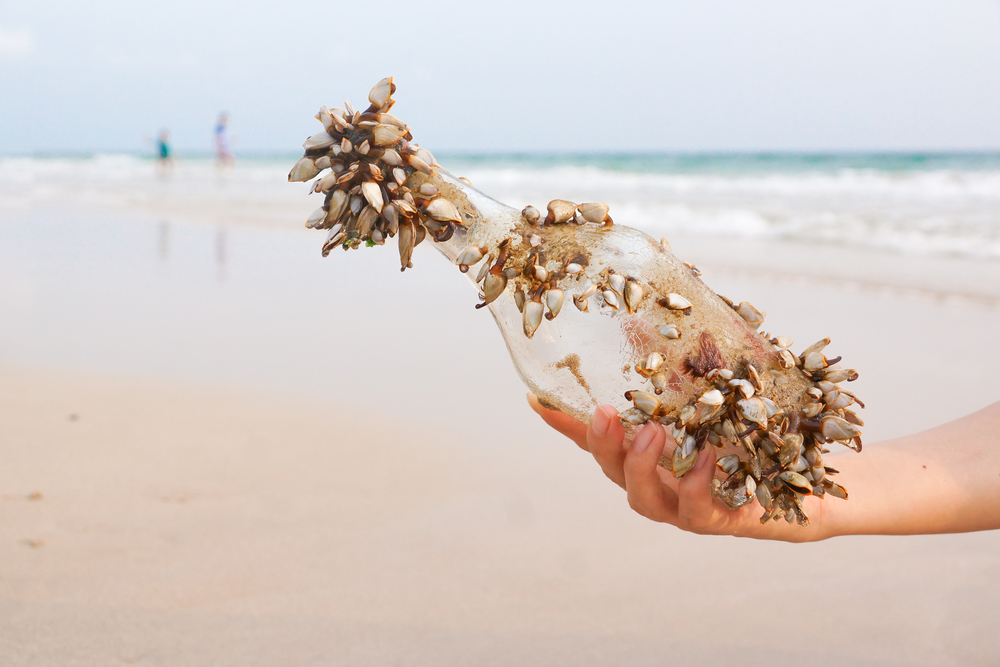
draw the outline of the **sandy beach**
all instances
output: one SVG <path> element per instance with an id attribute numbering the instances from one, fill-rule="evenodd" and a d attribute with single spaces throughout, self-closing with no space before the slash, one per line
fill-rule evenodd
<path id="1" fill-rule="evenodd" d="M 311 202 L 274 199 L 266 206 L 215 199 L 167 199 L 148 189 L 140 202 L 24 202 L 0 210 L 0 663 L 7 665 L 697 665 L 730 661 L 830 665 L 990 665 L 1000 650 L 994 627 L 1000 620 L 1000 534 L 842 538 L 816 544 L 792 545 L 690 535 L 638 517 L 590 459 L 531 414 L 492 318 L 472 308 L 476 296 L 426 244 L 416 251 L 414 271 L 400 275 L 394 247 L 320 258 L 320 236 L 300 229 Z M 852 388 L 866 400 L 866 447 L 963 416 L 1000 398 L 994 375 L 1000 366 L 1000 261 L 965 257 L 906 255 L 873 248 L 676 234 L 669 239 L 677 256 L 696 263 L 713 289 L 768 310 L 766 328 L 806 344 L 825 336 L 862 375 Z M 384 295 L 371 301 L 354 297 L 368 288 Z"/>

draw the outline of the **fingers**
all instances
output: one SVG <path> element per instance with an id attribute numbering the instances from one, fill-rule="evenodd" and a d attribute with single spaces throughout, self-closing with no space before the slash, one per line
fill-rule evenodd
<path id="1" fill-rule="evenodd" d="M 592 454 L 606 476 L 624 489 L 628 488 L 626 484 L 625 462 L 628 449 L 625 443 L 625 430 L 619 419 L 617 410 L 609 405 L 603 405 L 596 409 L 589 427 L 568 415 L 557 410 L 551 410 L 542 406 L 535 395 L 528 393 L 527 398 L 530 406 L 548 425 L 574 441 L 579 446 Z M 676 495 L 669 489 L 663 488 L 660 495 L 665 504 L 657 506 L 656 513 L 665 507 L 672 510 L 676 509 Z M 662 451 L 665 440 L 665 431 L 657 424 L 655 433 L 659 438 L 657 448 Z M 658 452 L 652 459 L 650 474 L 661 484 L 657 472 Z"/>
<path id="2" fill-rule="evenodd" d="M 716 452 L 714 447 L 708 446 L 702 450 L 694 467 L 679 481 L 677 489 L 678 503 L 678 520 L 681 527 L 697 531 L 708 529 L 716 523 L 719 517 L 719 509 L 710 493 L 711 483 L 715 473 Z"/>
<path id="3" fill-rule="evenodd" d="M 676 523 L 678 503 L 676 494 L 663 484 L 658 469 L 658 461 L 663 451 L 666 440 L 666 432 L 660 424 L 648 423 L 639 432 L 625 456 L 623 470 L 629 505 L 638 513 L 655 521 Z"/>
<path id="4" fill-rule="evenodd" d="M 534 394 L 528 392 L 527 397 L 529 405 L 549 426 L 575 442 L 582 449 L 588 452 L 587 441 L 587 426 L 581 422 L 566 414 L 557 410 L 551 410 L 542 406 Z"/>
<path id="5" fill-rule="evenodd" d="M 530 407 L 550 426 L 572 440 L 582 449 L 591 453 L 607 477 L 626 490 L 630 507 L 638 513 L 652 520 L 674 524 L 682 529 L 704 534 L 725 534 L 802 541 L 814 539 L 819 531 L 798 529 L 791 533 L 782 521 L 779 526 L 772 522 L 762 528 L 756 516 L 757 504 L 732 511 L 711 495 L 711 486 L 715 473 L 716 450 L 710 445 L 701 451 L 694 467 L 679 480 L 658 465 L 666 443 L 666 431 L 659 423 L 651 422 L 643 427 L 629 446 L 625 442 L 625 430 L 620 421 L 617 410 L 609 405 L 600 406 L 595 412 L 589 426 L 562 412 L 543 407 L 535 396 L 529 392 L 527 396 Z M 820 516 L 827 507 L 817 508 L 814 503 L 809 512 Z"/>
<path id="6" fill-rule="evenodd" d="M 609 405 L 602 405 L 595 410 L 590 427 L 587 432 L 587 448 L 592 454 L 604 472 L 606 476 L 624 489 L 625 485 L 625 477 L 623 469 L 626 451 L 624 442 L 625 436 L 625 431 L 619 419 L 617 410 Z"/>

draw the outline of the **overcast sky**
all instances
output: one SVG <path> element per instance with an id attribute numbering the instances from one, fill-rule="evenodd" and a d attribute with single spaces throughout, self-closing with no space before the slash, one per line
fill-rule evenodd
<path id="1" fill-rule="evenodd" d="M 295 150 L 319 125 L 310 118 L 320 104 L 339 105 L 345 97 L 361 106 L 372 83 L 393 74 L 398 87 L 395 113 L 412 125 L 417 142 L 437 151 L 774 150 L 1000 150 L 1000 0 L 685 1 L 675 2 L 505 0 L 501 2 L 302 2 L 124 1 L 0 0 L 0 154 L 144 149 L 143 139 L 168 126 L 178 150 L 211 149 L 211 130 L 218 112 L 229 110 L 238 150 Z"/>

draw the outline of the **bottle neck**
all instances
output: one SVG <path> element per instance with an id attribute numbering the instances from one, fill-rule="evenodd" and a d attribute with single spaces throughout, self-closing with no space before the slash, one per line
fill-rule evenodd
<path id="1" fill-rule="evenodd" d="M 457 226 L 451 238 L 446 241 L 438 242 L 428 239 L 433 246 L 451 262 L 455 262 L 461 253 L 471 245 L 483 246 L 496 249 L 504 239 L 518 237 L 518 228 L 524 224 L 519 211 L 492 198 L 439 167 L 435 167 L 434 173 L 430 176 L 416 172 L 407 183 L 415 190 L 426 182 L 437 188 L 441 195 L 449 200 L 457 207 L 463 223 Z"/>

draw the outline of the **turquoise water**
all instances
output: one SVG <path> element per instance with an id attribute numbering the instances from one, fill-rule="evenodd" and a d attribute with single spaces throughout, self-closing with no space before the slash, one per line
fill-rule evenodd
<path id="1" fill-rule="evenodd" d="M 804 153 L 771 152 L 745 153 L 477 153 L 436 151 L 439 162 L 471 168 L 504 168 L 549 169 L 561 167 L 593 168 L 617 172 L 696 174 L 811 173 L 828 173 L 846 170 L 869 170 L 888 173 L 908 173 L 943 170 L 958 171 L 1000 171 L 1000 152 Z M 243 163 L 285 165 L 298 159 L 300 152 L 258 152 L 249 151 L 236 154 Z M 38 154 L 0 156 L 0 160 L 15 158 L 90 160 L 105 153 L 99 152 L 66 155 Z M 214 159 L 210 152 L 181 152 L 176 154 L 179 160 L 210 161 Z M 138 152 L 127 154 L 139 159 L 152 161 L 156 158 L 152 153 Z"/>
<path id="2" fill-rule="evenodd" d="M 729 175 L 763 173 L 828 173 L 846 170 L 868 170 L 890 173 L 906 173 L 941 170 L 968 171 L 1000 171 L 1000 153 L 766 153 L 709 153 L 703 154 L 639 153 L 545 154 L 495 154 L 439 153 L 438 158 L 470 167 L 546 169 L 568 166 L 622 172 Z"/>

